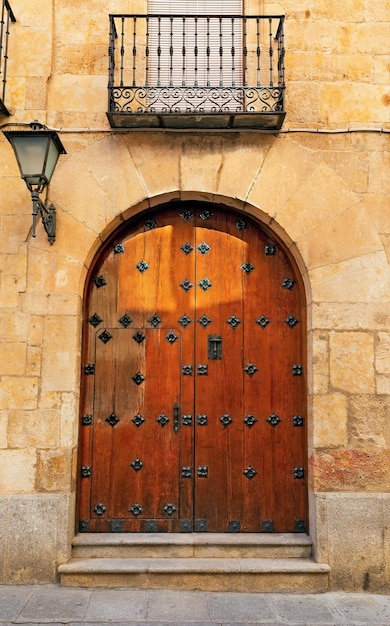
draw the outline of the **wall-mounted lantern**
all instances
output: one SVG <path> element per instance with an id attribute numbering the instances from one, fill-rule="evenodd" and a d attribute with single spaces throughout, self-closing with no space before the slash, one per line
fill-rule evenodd
<path id="1" fill-rule="evenodd" d="M 54 244 L 56 233 L 56 214 L 53 203 L 47 207 L 39 196 L 49 184 L 60 154 L 67 154 L 57 133 L 48 129 L 35 120 L 29 125 L 31 130 L 2 131 L 4 135 L 11 144 L 16 157 L 22 178 L 30 191 L 33 204 L 33 219 L 32 236 L 36 237 L 36 223 L 38 214 L 40 215 L 50 243 Z"/>

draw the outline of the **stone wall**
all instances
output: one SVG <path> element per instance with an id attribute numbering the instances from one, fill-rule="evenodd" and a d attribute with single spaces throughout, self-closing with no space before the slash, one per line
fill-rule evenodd
<path id="1" fill-rule="evenodd" d="M 12 116 L 1 122 L 25 122 L 36 119 L 60 130 L 68 154 L 61 157 L 50 187 L 50 198 L 57 207 L 58 235 L 52 247 L 39 223 L 36 240 L 31 238 L 31 205 L 8 142 L 0 135 L 0 347 L 0 498 L 4 515 L 0 527 L 0 582 L 53 581 L 57 564 L 68 558 L 74 525 L 82 298 L 86 272 L 98 247 L 119 223 L 147 206 L 155 206 L 171 198 L 217 200 L 251 214 L 270 225 L 292 251 L 304 277 L 308 302 L 309 438 L 311 529 L 318 561 L 331 563 L 333 588 L 390 592 L 390 403 L 390 269 L 389 134 L 378 132 L 311 133 L 293 129 L 342 130 L 348 128 L 389 129 L 388 50 L 390 2 L 318 0 L 315 8 L 298 0 L 287 0 L 279 5 L 250 0 L 249 12 L 286 12 L 287 118 L 279 136 L 250 133 L 219 134 L 145 133 L 111 134 L 106 117 L 108 12 L 141 11 L 143 2 L 94 0 L 84 4 L 70 0 L 57 0 L 35 8 L 29 0 L 11 0 L 17 23 L 12 25 L 7 100 Z"/>

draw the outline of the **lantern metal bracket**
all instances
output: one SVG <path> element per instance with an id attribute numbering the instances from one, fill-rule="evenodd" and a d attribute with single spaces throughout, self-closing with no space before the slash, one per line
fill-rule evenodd
<path id="1" fill-rule="evenodd" d="M 53 204 L 51 202 L 47 208 L 39 196 L 39 192 L 35 190 L 30 191 L 33 204 L 33 210 L 32 214 L 33 218 L 32 237 L 36 237 L 36 226 L 38 213 L 40 215 L 44 228 L 48 236 L 48 239 L 51 245 L 54 243 L 56 236 L 56 210 Z"/>

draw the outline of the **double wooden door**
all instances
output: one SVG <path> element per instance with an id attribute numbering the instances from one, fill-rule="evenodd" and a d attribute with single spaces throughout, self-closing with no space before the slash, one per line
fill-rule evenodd
<path id="1" fill-rule="evenodd" d="M 304 357 L 305 308 L 299 276 L 282 248 L 251 219 L 208 204 L 179 203 L 141 218 L 120 231 L 95 264 L 90 277 L 85 309 L 79 491 L 79 529 L 85 532 L 304 532 L 306 528 L 305 368 Z"/>

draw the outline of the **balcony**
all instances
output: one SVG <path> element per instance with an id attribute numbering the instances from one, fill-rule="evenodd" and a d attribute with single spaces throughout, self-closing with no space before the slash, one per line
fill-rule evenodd
<path id="1" fill-rule="evenodd" d="M 7 77 L 8 47 L 10 30 L 10 22 L 16 22 L 15 18 L 8 0 L 0 0 L 1 4 L 0 36 L 0 78 L 1 82 L 0 97 L 0 115 L 10 115 L 10 114 L 5 104 L 5 100 Z"/>
<path id="2" fill-rule="evenodd" d="M 284 37 L 283 32 L 284 16 L 146 15 L 110 15 L 108 106 L 108 117 L 111 127 L 129 129 L 220 129 L 253 129 L 272 131 L 279 130 L 285 117 L 284 104 Z"/>

